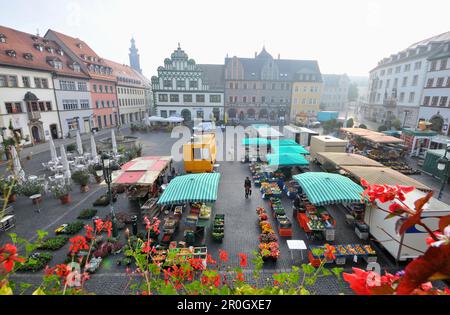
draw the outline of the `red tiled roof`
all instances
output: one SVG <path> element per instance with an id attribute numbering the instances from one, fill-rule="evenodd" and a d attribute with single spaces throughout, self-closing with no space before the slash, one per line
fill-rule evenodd
<path id="1" fill-rule="evenodd" d="M 6 38 L 6 43 L 0 43 L 0 64 L 5 65 L 13 66 L 45 71 L 54 72 L 60 75 L 65 75 L 77 77 L 88 78 L 86 74 L 82 72 L 77 72 L 68 66 L 74 63 L 72 59 L 64 53 L 62 56 L 56 52 L 60 48 L 56 42 L 39 37 L 9 28 L 0 25 L 0 34 L 3 34 Z M 63 66 L 62 69 L 56 69 L 47 62 L 52 58 L 57 58 L 61 61 Z M 11 50 L 17 55 L 13 58 L 6 53 Z M 38 44 L 43 46 L 43 52 L 40 51 L 34 46 Z M 26 59 L 25 54 L 32 54 L 32 59 Z M 54 52 L 53 53 L 47 50 L 49 48 L 53 48 Z"/>
<path id="2" fill-rule="evenodd" d="M 76 38 L 57 32 L 53 30 L 49 29 L 47 33 L 51 32 L 74 54 L 78 57 L 80 61 L 86 65 L 91 64 L 106 67 L 108 67 L 103 58 L 96 54 L 96 52 L 87 44 L 83 40 Z M 89 75 L 94 79 L 104 80 L 111 81 L 116 81 L 114 76 L 100 74 L 93 71 L 89 71 Z M 94 57 L 95 61 L 87 58 Z M 87 59 L 84 58 L 85 56 Z"/>
<path id="3" fill-rule="evenodd" d="M 118 79 L 118 84 L 122 85 L 137 86 L 143 87 L 144 83 L 141 78 L 130 66 L 122 64 L 117 63 L 113 61 L 105 59 L 103 59 L 106 65 L 112 68 L 113 70 L 113 75 L 117 78 L 122 77 L 120 78 L 125 78 L 139 81 L 141 83 L 125 82 Z"/>

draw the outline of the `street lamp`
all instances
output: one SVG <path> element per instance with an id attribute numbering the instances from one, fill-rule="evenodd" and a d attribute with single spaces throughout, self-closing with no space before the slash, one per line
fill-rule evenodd
<path id="1" fill-rule="evenodd" d="M 448 168 L 449 160 L 447 157 L 447 153 L 450 152 L 450 146 L 447 146 L 444 156 L 437 161 L 437 168 L 442 174 L 442 184 L 439 192 L 438 199 L 441 199 L 444 188 L 448 179 Z"/>
<path id="2" fill-rule="evenodd" d="M 119 165 L 106 153 L 101 155 L 101 163 L 98 163 L 94 168 L 98 177 L 104 176 L 103 177 L 108 186 L 108 191 L 109 201 L 111 213 L 112 229 L 112 233 L 113 237 L 118 237 L 117 221 L 113 205 L 111 185 L 112 181 L 112 173 L 117 170 L 119 170 Z"/>

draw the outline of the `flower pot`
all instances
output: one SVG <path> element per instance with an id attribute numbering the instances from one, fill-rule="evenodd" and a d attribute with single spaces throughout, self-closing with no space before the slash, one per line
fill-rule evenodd
<path id="1" fill-rule="evenodd" d="M 42 202 L 42 197 L 37 198 L 32 200 L 33 205 L 35 205 Z"/>
<path id="2" fill-rule="evenodd" d="M 66 195 L 60 198 L 62 204 L 69 204 L 71 201 L 71 197 L 68 193 L 68 195 Z"/>
<path id="3" fill-rule="evenodd" d="M 11 203 L 15 202 L 17 198 L 17 195 L 15 194 L 11 194 L 9 197 L 8 202 Z"/>
<path id="4" fill-rule="evenodd" d="M 83 193 L 85 193 L 89 191 L 89 186 L 87 185 L 81 185 L 80 187 L 80 191 Z"/>

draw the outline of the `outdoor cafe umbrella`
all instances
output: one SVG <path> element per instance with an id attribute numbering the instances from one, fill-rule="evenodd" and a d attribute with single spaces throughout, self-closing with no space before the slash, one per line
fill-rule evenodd
<path id="1" fill-rule="evenodd" d="M 77 152 L 81 155 L 83 154 L 83 150 L 81 138 L 79 131 L 78 130 L 76 137 Z"/>
<path id="2" fill-rule="evenodd" d="M 117 154 L 118 150 L 117 152 L 117 145 L 114 129 L 112 129 L 111 132 L 111 138 L 112 146 L 112 150 L 114 154 Z"/>
<path id="3" fill-rule="evenodd" d="M 69 179 L 70 179 L 71 175 L 70 169 L 66 153 L 64 146 L 64 145 L 61 144 L 60 150 L 61 156 L 61 161 L 63 168 L 64 172 L 64 176 Z"/>
<path id="4" fill-rule="evenodd" d="M 58 161 L 58 159 L 56 150 L 54 142 L 52 138 L 50 138 L 50 149 L 51 157 L 51 161 L 56 162 Z"/>
<path id="5" fill-rule="evenodd" d="M 95 139 L 93 135 L 91 133 L 91 155 L 95 163 L 99 162 L 98 161 L 98 155 L 96 145 Z"/>
<path id="6" fill-rule="evenodd" d="M 16 150 L 15 146 L 11 146 L 11 153 L 13 164 L 13 172 L 17 179 L 22 180 L 26 179 L 25 178 L 25 174 L 23 169 L 22 168 L 18 154 Z"/>

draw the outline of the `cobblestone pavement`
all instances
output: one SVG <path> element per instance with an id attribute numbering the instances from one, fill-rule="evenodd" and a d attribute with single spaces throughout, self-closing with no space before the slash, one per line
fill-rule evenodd
<path id="1" fill-rule="evenodd" d="M 239 262 L 238 253 L 250 253 L 257 248 L 260 231 L 257 222 L 256 208 L 260 206 L 268 208 L 268 203 L 261 198 L 261 193 L 254 187 L 252 198 L 244 199 L 243 184 L 245 177 L 250 175 L 248 165 L 240 162 L 220 162 L 219 169 L 222 175 L 220 183 L 218 199 L 215 205 L 216 213 L 225 213 L 225 238 L 222 244 L 214 243 L 208 230 L 204 242 L 212 256 L 217 258 L 219 249 L 229 251 L 229 265 L 238 266 Z M 89 193 L 80 193 L 78 187 L 74 187 L 71 204 L 63 205 L 51 196 L 44 196 L 40 214 L 33 212 L 31 201 L 21 196 L 14 204 L 18 225 L 7 233 L 0 234 L 0 245 L 9 239 L 7 234 L 12 232 L 29 240 L 33 240 L 37 229 L 48 231 L 51 237 L 57 227 L 64 223 L 74 221 L 82 209 L 90 207 L 96 198 L 105 193 L 106 188 L 92 183 Z M 124 268 L 116 264 L 118 256 L 111 256 L 103 261 L 101 269 L 87 282 L 86 289 L 99 294 L 118 294 L 129 293 L 127 286 L 129 280 Z M 161 132 L 155 132 L 144 134 L 136 133 L 143 146 L 143 155 L 169 155 L 173 143 L 178 139 L 171 139 L 169 134 Z M 300 253 L 296 252 L 293 263 L 287 247 L 286 238 L 280 238 L 281 258 L 275 263 L 264 267 L 262 279 L 269 277 L 274 272 L 292 271 L 292 265 L 302 265 Z M 327 208 L 337 221 L 336 239 L 334 243 L 361 243 L 352 229 L 344 223 L 344 213 L 338 206 L 332 206 Z M 319 294 L 325 294 L 352 293 L 344 282 L 341 289 L 339 282 L 333 277 L 320 278 L 312 290 Z M 371 242 L 377 251 L 380 263 L 383 270 L 394 272 L 402 268 L 378 244 Z M 139 214 L 139 206 L 128 201 L 124 195 L 119 195 L 118 201 L 114 206 L 117 212 L 128 212 Z M 34 174 L 36 169 L 33 163 L 40 163 L 49 159 L 49 152 L 43 152 L 35 155 L 31 163 L 25 163 L 24 167 L 26 174 Z M 24 273 L 13 276 L 17 280 L 39 284 L 41 279 L 41 273 L 33 274 Z M 50 266 L 65 261 L 68 250 L 67 244 L 64 248 L 54 253 Z M 314 243 L 307 240 L 306 236 L 298 225 L 293 219 L 293 234 L 292 239 L 303 239 L 309 244 Z M 292 203 L 287 197 L 283 197 L 283 203 L 287 211 L 288 216 L 292 219 Z M 362 260 L 355 263 L 349 263 L 344 267 L 348 272 L 353 265 L 364 269 L 366 265 Z M 109 207 L 97 207 L 100 217 L 106 216 L 109 212 Z M 183 224 L 175 236 L 175 240 L 182 240 Z M 182 169 L 181 163 L 176 163 L 175 167 Z M 307 262 L 306 252 L 303 263 Z M 254 268 L 250 264 L 249 269 Z M 315 166 L 311 165 L 313 171 Z"/>

